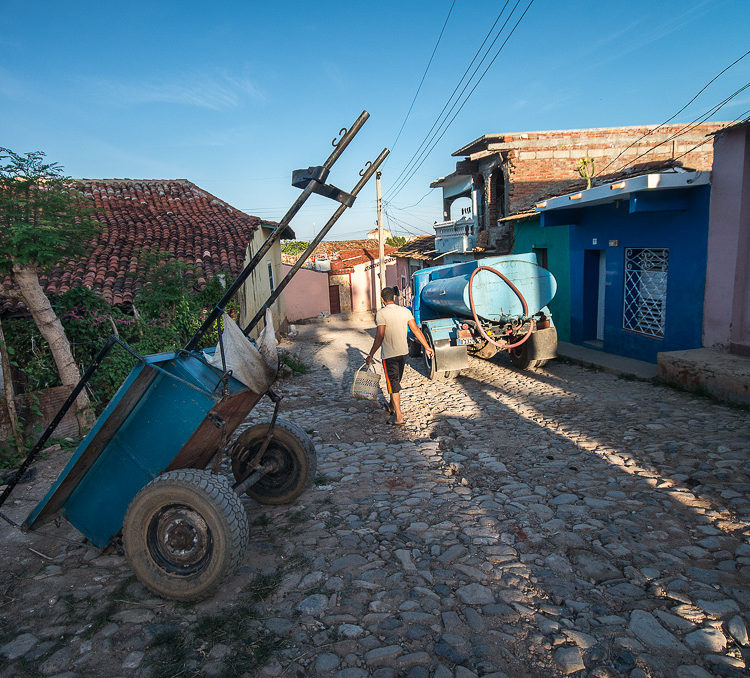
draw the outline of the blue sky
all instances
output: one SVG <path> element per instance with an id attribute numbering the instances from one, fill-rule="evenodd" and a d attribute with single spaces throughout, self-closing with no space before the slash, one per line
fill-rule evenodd
<path id="1" fill-rule="evenodd" d="M 74 177 L 187 178 L 238 208 L 268 219 L 279 219 L 298 192 L 290 186 L 291 170 L 321 163 L 330 151 L 330 140 L 365 108 L 372 117 L 333 170 L 329 181 L 348 191 L 354 184 L 358 170 L 385 146 L 392 147 L 451 5 L 451 0 L 365 3 L 145 2 L 59 2 L 0 1 L 0 145 L 20 152 L 42 150 Z M 393 197 L 393 182 L 416 151 L 504 3 L 457 0 L 407 124 L 383 170 L 383 187 L 390 214 L 399 219 L 398 234 L 429 232 L 441 214 L 440 190 L 429 192 L 429 182 L 454 170 L 451 152 L 483 133 L 660 123 L 674 113 L 720 70 L 750 49 L 750 3 L 746 0 L 646 1 L 535 0 L 481 83 L 406 187 Z M 720 78 L 676 120 L 688 123 L 750 80 L 750 55 Z M 375 222 L 374 180 L 332 231 L 328 239 L 361 237 Z M 333 211 L 334 204 L 315 195 L 292 223 L 299 237 L 309 239 Z M 750 108 L 750 88 L 709 119 L 731 121 Z M 529 2 L 521 0 L 497 47 Z M 516 3 L 511 0 L 498 28 Z"/>

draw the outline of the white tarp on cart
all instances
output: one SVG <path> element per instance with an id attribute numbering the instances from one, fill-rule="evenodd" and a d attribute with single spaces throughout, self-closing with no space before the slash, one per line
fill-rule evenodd
<path id="1" fill-rule="evenodd" d="M 265 318 L 265 326 L 254 345 L 245 335 L 228 314 L 224 313 L 222 339 L 227 370 L 231 370 L 233 377 L 258 394 L 264 394 L 275 381 L 278 369 L 278 353 L 271 311 L 267 308 Z M 222 369 L 221 345 L 217 344 L 214 356 L 204 354 L 208 362 L 213 366 Z"/>

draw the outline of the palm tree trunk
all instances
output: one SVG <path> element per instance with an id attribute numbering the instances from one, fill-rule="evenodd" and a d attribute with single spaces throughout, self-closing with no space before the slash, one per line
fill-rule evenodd
<path id="1" fill-rule="evenodd" d="M 14 263 L 12 276 L 20 291 L 24 301 L 32 316 L 37 327 L 49 346 L 56 364 L 61 381 L 64 385 L 75 386 L 80 379 L 80 373 L 73 357 L 69 342 L 63 328 L 39 282 L 37 271 L 33 268 Z M 82 391 L 77 398 L 75 404 L 76 414 L 81 432 L 84 433 L 93 423 L 93 414 L 86 392 Z"/>

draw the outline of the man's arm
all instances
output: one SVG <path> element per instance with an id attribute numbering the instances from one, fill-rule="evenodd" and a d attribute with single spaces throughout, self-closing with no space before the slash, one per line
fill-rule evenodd
<path id="1" fill-rule="evenodd" d="M 432 348 L 430 347 L 421 330 L 417 325 L 413 318 L 409 320 L 408 325 L 414 335 L 424 348 L 426 355 L 430 358 L 432 358 L 433 352 Z"/>
<path id="2" fill-rule="evenodd" d="M 366 364 L 372 364 L 374 354 L 380 347 L 383 341 L 386 327 L 385 325 L 378 325 L 377 328 L 375 338 L 373 342 L 373 345 L 366 359 Z"/>

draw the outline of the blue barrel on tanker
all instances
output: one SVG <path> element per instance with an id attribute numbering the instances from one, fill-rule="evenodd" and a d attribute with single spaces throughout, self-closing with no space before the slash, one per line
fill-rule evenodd
<path id="1" fill-rule="evenodd" d="M 438 266 L 415 272 L 412 279 L 415 319 L 434 349 L 435 359 L 425 361 L 431 378 L 453 375 L 468 364 L 468 352 L 483 358 L 493 357 L 499 350 L 507 350 L 517 367 L 539 367 L 556 355 L 557 338 L 548 305 L 555 296 L 557 284 L 553 275 L 538 264 L 535 253 L 524 253 Z M 412 355 L 419 355 L 419 345 L 413 342 L 410 347 Z"/>

